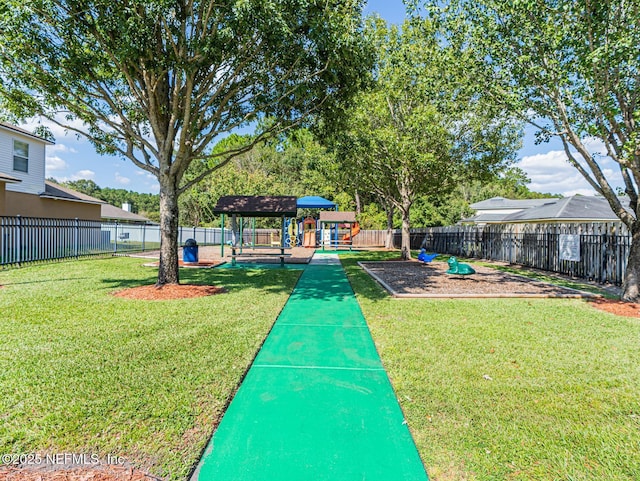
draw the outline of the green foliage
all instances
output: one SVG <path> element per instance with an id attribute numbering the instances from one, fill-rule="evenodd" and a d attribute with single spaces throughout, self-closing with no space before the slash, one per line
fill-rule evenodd
<path id="1" fill-rule="evenodd" d="M 456 56 L 454 50 L 441 42 L 434 24 L 428 20 L 405 23 L 401 28 L 387 26 L 381 19 L 370 20 L 368 33 L 378 53 L 374 75 L 375 85 L 358 96 L 354 106 L 349 112 L 344 129 L 333 133 L 333 146 L 340 162 L 333 170 L 334 177 L 353 191 L 372 193 L 384 203 L 386 210 L 392 207 L 402 215 L 403 233 L 403 256 L 408 256 L 408 234 L 412 204 L 422 195 L 434 200 L 450 194 L 461 182 L 489 177 L 514 159 L 522 132 L 520 127 L 494 104 L 482 100 L 475 88 L 475 84 L 467 81 L 463 71 L 467 58 Z"/>
<path id="2" fill-rule="evenodd" d="M 366 80 L 371 55 L 362 33 L 362 0 L 289 0 L 255 1 L 233 0 L 136 0 L 89 0 L 80 2 L 73 0 L 5 0 L 0 13 L 0 106 L 19 117 L 37 113 L 90 140 L 98 153 L 120 155 L 158 178 L 161 200 L 162 261 L 157 283 L 178 282 L 177 240 L 178 198 L 182 192 L 254 145 L 294 126 L 324 117 L 330 121 Z M 213 152 L 213 143 L 225 135 L 262 120 L 261 130 L 248 143 Z M 206 159 L 206 168 L 188 182 L 182 180 L 192 161 Z"/>
<path id="3" fill-rule="evenodd" d="M 623 208 L 611 184 L 613 170 L 602 170 L 600 159 L 605 154 L 619 164 L 627 192 L 635 212 L 638 196 L 637 181 L 640 177 L 637 104 L 640 99 L 638 80 L 640 35 L 635 27 L 640 20 L 640 3 L 636 0 L 628 2 L 573 0 L 538 0 L 514 2 L 505 0 L 455 0 L 443 6 L 441 2 L 426 2 L 442 24 L 447 41 L 458 47 L 460 52 L 475 58 L 475 64 L 469 71 L 470 76 L 485 87 L 485 95 L 536 126 L 538 141 L 545 141 L 556 135 L 563 142 L 568 159 L 597 192 L 605 196 L 622 221 L 631 227 L 637 217 Z M 589 148 L 595 138 L 603 144 L 601 152 L 592 153 Z"/>
<path id="4" fill-rule="evenodd" d="M 216 172 L 216 176 L 208 179 L 186 191 L 181 198 L 181 219 L 188 225 L 196 225 L 218 223 L 217 217 L 211 212 L 219 197 L 226 195 L 292 195 L 298 197 L 309 195 L 319 195 L 338 202 L 344 211 L 353 201 L 342 191 L 342 186 L 334 184 L 325 174 L 326 169 L 334 163 L 333 157 L 320 144 L 309 130 L 300 128 L 288 131 L 267 142 L 260 142 L 251 151 L 235 156 L 227 165 Z M 236 134 L 223 140 L 214 147 L 214 151 L 227 149 L 231 146 L 252 142 L 252 135 L 241 136 Z M 206 161 L 198 161 L 193 163 L 185 176 L 184 182 L 188 182 L 207 168 Z"/>
<path id="5" fill-rule="evenodd" d="M 80 192 L 98 198 L 114 206 L 120 207 L 125 203 L 130 203 L 132 206 L 132 212 L 137 213 L 154 221 L 159 220 L 159 194 L 140 193 L 123 189 L 116 189 L 107 187 L 103 188 L 99 187 L 94 181 L 82 179 L 75 181 L 67 181 L 60 184 Z M 57 182 L 54 178 L 53 182 Z"/>
<path id="6" fill-rule="evenodd" d="M 428 0 L 428 11 L 440 22 L 447 42 L 475 60 L 468 72 L 475 82 L 485 87 L 484 96 L 497 102 L 538 128 L 537 137 L 541 143 L 556 135 L 561 141 L 568 160 L 580 173 L 595 191 L 605 197 L 613 211 L 632 232 L 640 232 L 640 207 L 638 191 L 640 176 L 640 115 L 637 107 L 640 102 L 640 57 L 638 50 L 640 35 L 637 26 L 640 21 L 640 1 L 540 0 L 517 1 L 501 0 L 454 0 L 445 4 L 436 0 Z M 640 237 L 632 242 L 625 278 L 623 299 L 636 302 L 640 300 Z M 629 205 L 623 205 L 612 183 L 618 182 L 620 173 L 624 184 L 624 191 L 630 200 Z M 618 164 L 616 168 L 604 168 L 602 159 L 606 155 Z M 592 153 L 595 139 L 602 146 Z"/>

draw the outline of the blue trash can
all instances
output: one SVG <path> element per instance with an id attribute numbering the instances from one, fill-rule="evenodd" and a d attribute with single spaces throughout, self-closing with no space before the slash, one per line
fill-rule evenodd
<path id="1" fill-rule="evenodd" d="M 198 247 L 197 243 L 195 239 L 187 239 L 183 247 L 183 263 L 198 263 Z"/>

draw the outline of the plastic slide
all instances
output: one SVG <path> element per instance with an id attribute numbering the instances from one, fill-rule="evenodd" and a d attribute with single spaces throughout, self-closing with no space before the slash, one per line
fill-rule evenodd
<path id="1" fill-rule="evenodd" d="M 351 231 L 351 235 L 349 234 L 345 234 L 342 238 L 343 241 L 351 241 L 352 237 L 354 237 L 360 232 L 360 228 L 359 223 L 356 222 L 353 227 Z"/>

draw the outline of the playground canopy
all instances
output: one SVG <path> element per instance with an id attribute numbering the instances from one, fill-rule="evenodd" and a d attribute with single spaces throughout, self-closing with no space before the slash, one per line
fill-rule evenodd
<path id="1" fill-rule="evenodd" d="M 324 198 L 317 196 L 305 196 L 297 200 L 297 208 L 304 209 L 337 209 L 337 204 L 334 203 Z"/>
<path id="2" fill-rule="evenodd" d="M 324 223 L 355 224 L 357 222 L 355 212 L 351 212 L 347 211 L 346 212 L 330 211 L 320 212 L 320 222 Z"/>
<path id="3" fill-rule="evenodd" d="M 224 196 L 219 199 L 217 204 L 213 210 L 214 213 L 225 214 L 233 214 L 248 217 L 295 217 L 297 213 L 296 198 L 293 196 Z"/>

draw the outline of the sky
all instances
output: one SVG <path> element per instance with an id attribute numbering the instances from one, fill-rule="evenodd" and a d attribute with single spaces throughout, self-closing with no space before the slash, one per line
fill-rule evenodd
<path id="1" fill-rule="evenodd" d="M 84 179 L 93 180 L 101 187 L 122 188 L 139 192 L 158 193 L 158 183 L 154 176 L 136 167 L 129 161 L 118 157 L 98 155 L 88 141 L 79 138 L 74 134 L 65 132 L 59 126 L 49 125 L 56 139 L 56 144 L 47 147 L 46 176 L 55 178 L 60 181 Z M 527 128 L 522 148 L 518 153 L 519 160 L 516 165 L 524 170 L 531 180 L 530 189 L 539 192 L 569 196 L 576 194 L 593 195 L 594 191 L 575 169 L 567 162 L 561 143 L 557 140 L 547 143 L 535 145 L 534 128 Z M 375 13 L 391 23 L 402 23 L 405 18 L 405 7 L 401 0 L 368 0 L 364 10 L 365 15 Z M 611 160 L 603 159 L 602 164 L 606 173 L 613 173 L 615 165 Z M 31 131 L 38 123 L 38 118 L 21 126 Z M 602 149 L 602 145 L 597 142 L 591 142 L 590 147 L 594 153 Z"/>

